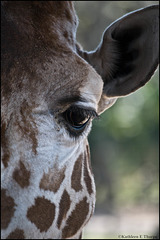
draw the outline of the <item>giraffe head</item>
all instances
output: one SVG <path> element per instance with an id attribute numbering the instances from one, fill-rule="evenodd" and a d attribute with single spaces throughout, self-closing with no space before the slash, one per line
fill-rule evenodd
<path id="1" fill-rule="evenodd" d="M 78 21 L 72 1 L 3 1 L 2 6 L 2 195 L 2 238 L 19 239 L 50 238 L 54 239 L 63 238 L 80 238 L 82 230 L 94 211 L 95 199 L 95 186 L 89 160 L 89 151 L 87 136 L 91 128 L 92 120 L 115 103 L 117 98 L 131 93 L 142 86 L 150 79 L 158 64 L 158 6 L 152 6 L 129 14 L 116 21 L 105 30 L 101 42 L 94 52 L 84 52 L 76 41 L 76 33 Z"/>

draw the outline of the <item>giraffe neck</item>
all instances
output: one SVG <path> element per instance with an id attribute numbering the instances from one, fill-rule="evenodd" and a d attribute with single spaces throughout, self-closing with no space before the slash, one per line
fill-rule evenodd
<path id="1" fill-rule="evenodd" d="M 14 181 L 7 180 L 7 172 L 4 172 L 5 176 L 3 189 L 7 189 L 2 192 L 3 200 L 7 202 L 7 203 L 12 202 L 11 206 L 12 210 L 12 215 L 4 225 L 3 236 L 11 238 L 16 234 L 20 234 L 24 238 L 34 239 L 35 238 L 54 238 L 56 239 L 61 238 L 63 239 L 68 238 L 77 238 L 81 233 L 83 228 L 90 218 L 94 210 L 95 202 L 95 187 L 91 167 L 90 169 L 89 148 L 85 140 L 82 146 L 77 145 L 73 152 L 69 149 L 66 161 L 60 162 L 57 157 L 47 168 L 43 166 L 42 162 L 38 164 L 38 158 L 32 159 L 34 163 L 30 169 L 25 160 L 20 159 L 13 171 L 10 175 L 13 177 Z M 73 159 L 74 151 L 79 152 L 78 158 Z M 39 167 L 38 175 L 35 169 Z"/>

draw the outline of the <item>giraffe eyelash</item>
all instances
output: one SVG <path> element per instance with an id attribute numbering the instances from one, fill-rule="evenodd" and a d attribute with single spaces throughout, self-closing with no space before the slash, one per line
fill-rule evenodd
<path id="1" fill-rule="evenodd" d="M 88 109 L 81 107 L 83 106 L 78 106 L 74 105 L 69 108 L 69 109 L 75 112 L 76 113 L 82 114 L 85 118 L 86 117 L 88 116 L 94 118 L 99 118 L 99 116 L 96 111 L 92 109 Z"/>

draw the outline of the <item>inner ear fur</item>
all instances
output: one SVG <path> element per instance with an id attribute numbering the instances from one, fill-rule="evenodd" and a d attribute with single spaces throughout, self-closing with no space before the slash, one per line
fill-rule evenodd
<path id="1" fill-rule="evenodd" d="M 104 103 L 104 98 L 108 99 L 127 95 L 133 92 L 144 85 L 151 77 L 156 69 L 159 62 L 159 8 L 157 4 L 153 6 L 147 7 L 130 13 L 124 16 L 113 23 L 104 31 L 101 42 L 95 51 L 89 52 L 85 52 L 77 46 L 78 53 L 90 64 L 95 68 L 98 73 L 102 78 L 104 82 L 103 97 L 103 101 Z"/>

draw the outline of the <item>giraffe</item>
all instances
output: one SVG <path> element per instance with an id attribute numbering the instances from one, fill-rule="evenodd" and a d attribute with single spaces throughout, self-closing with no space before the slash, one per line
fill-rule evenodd
<path id="1" fill-rule="evenodd" d="M 143 86 L 150 79 L 157 67 L 158 63 L 158 6 L 152 6 L 127 14 L 113 23 L 104 31 L 101 42 L 95 50 L 90 52 L 84 51 L 76 40 L 76 32 L 78 24 L 78 18 L 75 11 L 73 2 L 69 1 L 3 1 L 2 6 L 2 119 L 2 159 L 1 163 L 2 169 L 2 188 L 1 192 L 2 214 L 1 219 L 2 239 L 82 239 L 82 230 L 94 212 L 96 196 L 96 190 L 90 160 L 90 152 L 87 137 L 91 129 L 92 120 L 114 104 L 118 97 L 126 96 Z"/>

